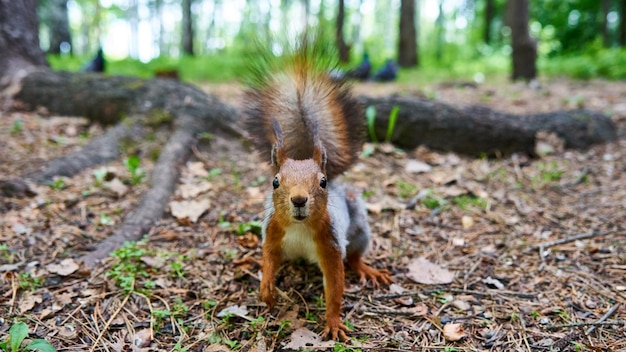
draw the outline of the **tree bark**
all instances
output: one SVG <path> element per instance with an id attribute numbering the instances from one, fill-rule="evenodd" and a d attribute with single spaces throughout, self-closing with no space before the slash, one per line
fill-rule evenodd
<path id="1" fill-rule="evenodd" d="M 536 41 L 530 37 L 529 30 L 529 0 L 509 0 L 507 4 L 507 22 L 511 28 L 512 46 L 512 80 L 520 79 L 531 80 L 536 77 L 536 59 L 537 55 L 536 46 Z"/>
<path id="2" fill-rule="evenodd" d="M 182 45 L 183 53 L 187 55 L 194 56 L 193 37 L 193 25 L 191 8 L 192 4 L 192 0 L 183 0 L 182 3 Z"/>
<path id="3" fill-rule="evenodd" d="M 606 47 L 610 47 L 612 44 L 610 32 L 609 25 L 607 18 L 608 15 L 611 10 L 612 0 L 601 0 L 602 27 L 602 31 L 603 45 Z"/>
<path id="4" fill-rule="evenodd" d="M 349 62 L 350 58 L 350 47 L 345 41 L 344 33 L 345 11 L 345 5 L 344 0 L 339 0 L 338 14 L 336 20 L 336 43 L 339 56 L 339 61 L 345 63 Z"/>
<path id="5" fill-rule="evenodd" d="M 413 67 L 418 65 L 417 44 L 417 40 L 415 22 L 415 12 L 416 14 L 415 0 L 401 0 L 400 13 L 399 38 L 398 59 L 398 65 L 402 67 Z"/>
<path id="6" fill-rule="evenodd" d="M 72 51 L 72 41 L 69 26 L 69 22 L 67 4 L 68 0 L 54 0 L 49 2 L 50 4 L 50 19 L 49 23 L 50 35 L 50 46 L 47 52 L 54 54 L 62 54 L 61 46 L 65 43 L 69 44 L 70 54 Z"/>
<path id="7" fill-rule="evenodd" d="M 10 83 L 12 79 L 38 67 L 48 66 L 43 52 L 40 48 L 38 37 L 38 20 L 36 12 L 36 0 L 25 0 L 21 1 L 5 0 L 0 0 L 0 89 Z"/>
<path id="8" fill-rule="evenodd" d="M 534 154 L 536 135 L 539 131 L 553 132 L 563 139 L 567 148 L 584 149 L 594 144 L 616 140 L 616 128 L 610 119 L 601 113 L 583 110 L 561 111 L 540 114 L 522 115 L 515 115 L 498 112 L 482 106 L 472 106 L 461 108 L 427 99 L 395 97 L 387 98 L 374 98 L 362 96 L 358 98 L 364 106 L 373 106 L 376 110 L 375 128 L 378 140 L 382 140 L 387 132 L 390 113 L 395 106 L 400 107 L 391 142 L 405 149 L 410 149 L 423 145 L 436 150 L 451 151 L 474 156 L 483 155 L 497 156 L 518 153 Z"/>
<path id="9" fill-rule="evenodd" d="M 485 0 L 485 8 L 484 19 L 485 21 L 484 25 L 483 40 L 485 44 L 491 44 L 491 32 L 492 24 L 495 13 L 494 0 Z"/>

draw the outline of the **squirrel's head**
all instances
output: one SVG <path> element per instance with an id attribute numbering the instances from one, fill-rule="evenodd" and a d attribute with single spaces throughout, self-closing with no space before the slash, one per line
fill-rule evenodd
<path id="1" fill-rule="evenodd" d="M 326 171 L 326 157 L 324 149 L 319 142 L 315 145 L 312 159 L 296 160 L 286 157 L 283 147 L 275 144 L 272 150 L 272 160 L 276 173 L 275 177 L 272 182 L 273 190 L 273 202 L 276 215 L 283 217 L 286 223 L 305 221 L 315 221 L 326 212 L 328 197 Z"/>

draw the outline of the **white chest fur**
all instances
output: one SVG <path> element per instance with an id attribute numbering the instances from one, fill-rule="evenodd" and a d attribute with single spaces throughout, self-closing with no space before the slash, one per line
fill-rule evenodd
<path id="1" fill-rule="evenodd" d="M 285 235 L 282 243 L 283 255 L 283 259 L 287 260 L 291 260 L 299 258 L 303 258 L 310 262 L 319 264 L 319 260 L 317 254 L 317 249 L 313 239 L 315 234 L 310 227 L 297 223 L 291 225 L 285 229 Z"/>

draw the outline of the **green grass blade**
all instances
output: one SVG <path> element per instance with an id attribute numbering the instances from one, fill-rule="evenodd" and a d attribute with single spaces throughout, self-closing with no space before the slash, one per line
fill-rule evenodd
<path id="1" fill-rule="evenodd" d="M 391 141 L 392 136 L 395 129 L 396 124 L 399 110 L 399 106 L 395 105 L 392 109 L 390 113 L 389 120 L 386 137 L 385 140 L 386 143 L 390 143 Z"/>
<path id="2" fill-rule="evenodd" d="M 371 141 L 375 143 L 379 143 L 378 142 L 375 131 L 375 126 L 376 110 L 374 106 L 368 106 L 365 113 L 367 121 L 368 129 Z"/>

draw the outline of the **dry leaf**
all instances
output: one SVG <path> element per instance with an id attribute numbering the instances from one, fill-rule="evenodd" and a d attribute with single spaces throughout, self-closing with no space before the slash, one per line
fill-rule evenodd
<path id="1" fill-rule="evenodd" d="M 413 159 L 409 159 L 411 160 L 408 160 L 405 166 L 405 171 L 409 173 L 414 173 L 416 174 L 430 172 L 433 168 L 428 164 L 418 160 Z"/>
<path id="2" fill-rule="evenodd" d="M 323 341 L 321 337 L 315 333 L 304 327 L 296 330 L 291 334 L 289 343 L 284 347 L 285 349 L 300 350 L 306 349 L 307 350 L 318 349 L 331 348 L 335 346 L 335 342 L 330 340 L 328 341 Z"/>
<path id="3" fill-rule="evenodd" d="M 107 182 L 104 182 L 104 188 L 109 190 L 115 193 L 118 197 L 122 197 L 123 196 L 128 192 L 129 188 L 117 178 L 113 178 L 113 179 Z"/>
<path id="4" fill-rule="evenodd" d="M 444 325 L 443 329 L 444 337 L 447 341 L 457 341 L 467 336 L 467 335 L 464 330 L 462 324 L 456 323 L 449 323 L 445 325 Z"/>
<path id="5" fill-rule="evenodd" d="M 198 219 L 205 211 L 209 209 L 210 203 L 208 199 L 204 199 L 197 201 L 173 201 L 169 203 L 172 215 L 180 220 L 187 219 L 195 223 Z"/>
<path id="6" fill-rule="evenodd" d="M 408 270 L 407 277 L 415 282 L 425 284 L 447 284 L 452 282 L 455 274 L 438 265 L 433 263 L 422 257 L 419 257 L 408 265 Z"/>
<path id="7" fill-rule="evenodd" d="M 61 276 L 67 276 L 75 272 L 79 269 L 79 265 L 73 258 L 67 258 L 63 260 L 58 264 L 50 264 L 45 267 L 49 272 L 57 274 Z"/>
<path id="8" fill-rule="evenodd" d="M 183 199 L 189 199 L 194 198 L 203 193 L 211 189 L 212 185 L 206 181 L 202 181 L 198 183 L 192 183 L 179 185 L 178 192 Z"/>
<path id="9" fill-rule="evenodd" d="M 410 309 L 413 313 L 414 315 L 419 316 L 423 316 L 427 314 L 429 310 L 427 305 L 426 304 L 422 302 L 418 302 L 414 307 Z"/>
<path id="10" fill-rule="evenodd" d="M 251 319 L 248 315 L 248 311 L 246 306 L 244 305 L 240 306 L 238 305 L 234 305 L 226 308 L 220 311 L 217 315 L 217 316 L 221 318 L 226 316 L 230 314 L 241 317 L 247 320 L 251 320 Z"/>
<path id="11" fill-rule="evenodd" d="M 31 310 L 35 305 L 42 302 L 42 296 L 38 294 L 34 294 L 30 292 L 26 292 L 21 298 L 19 306 L 21 314 Z"/>
<path id="12" fill-rule="evenodd" d="M 64 338 L 65 339 L 73 339 L 77 338 L 77 332 L 75 327 L 71 324 L 65 324 L 59 331 L 59 336 Z"/>
<path id="13" fill-rule="evenodd" d="M 207 177 L 209 174 L 207 170 L 205 168 L 204 163 L 200 162 L 188 162 L 187 165 L 187 170 L 192 176 L 203 177 Z"/>
<path id="14" fill-rule="evenodd" d="M 143 348 L 147 347 L 151 344 L 152 338 L 152 333 L 151 329 L 143 329 L 135 333 L 134 337 L 133 342 L 136 347 Z"/>

